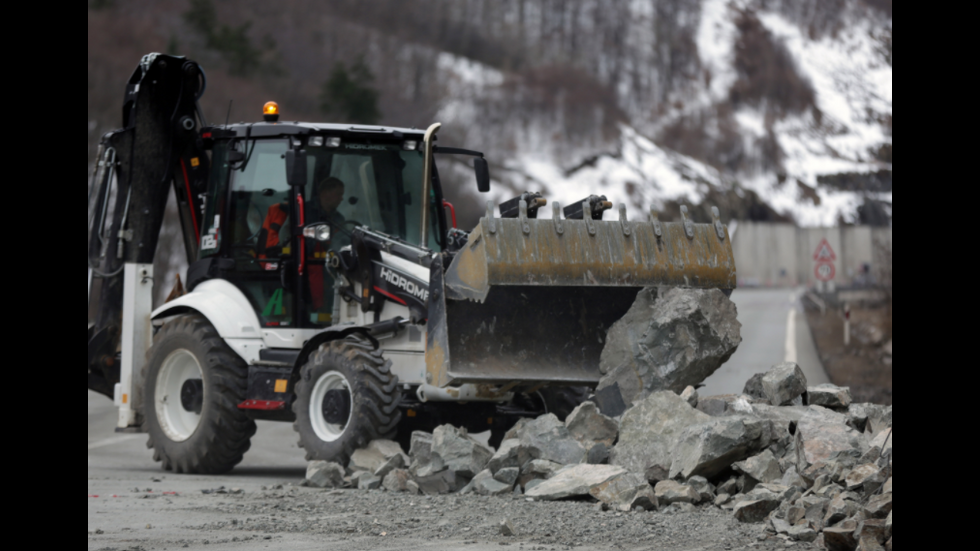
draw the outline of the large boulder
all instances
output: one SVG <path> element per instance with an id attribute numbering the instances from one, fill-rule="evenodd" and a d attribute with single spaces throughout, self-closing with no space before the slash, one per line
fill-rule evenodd
<path id="1" fill-rule="evenodd" d="M 550 478 L 528 490 L 525 495 L 536 499 L 553 500 L 582 495 L 589 495 L 592 488 L 603 484 L 626 473 L 625 469 L 619 466 L 603 465 L 576 464 L 565 466 Z"/>
<path id="2" fill-rule="evenodd" d="M 647 287 L 640 291 L 629 311 L 610 327 L 600 359 L 600 370 L 603 375 L 596 389 L 596 395 L 603 413 L 614 417 L 652 391 L 670 390 L 680 394 L 688 384 L 694 386 L 702 382 L 728 360 L 741 341 L 740 328 L 734 303 L 718 289 L 661 288 Z"/>
<path id="3" fill-rule="evenodd" d="M 587 449 L 571 435 L 566 425 L 557 418 L 554 414 L 548 413 L 524 424 L 518 431 L 520 446 L 525 449 L 531 458 L 548 460 L 565 465 L 581 463 L 585 461 L 587 456 Z"/>
<path id="4" fill-rule="evenodd" d="M 707 422 L 687 427 L 677 438 L 671 452 L 670 478 L 680 477 L 687 478 L 696 475 L 712 478 L 736 462 L 748 456 L 753 450 L 764 446 L 767 442 L 761 442 L 764 438 L 763 429 L 766 425 L 755 420 L 732 416 L 728 417 L 712 418 Z"/>
<path id="5" fill-rule="evenodd" d="M 465 478 L 471 478 L 484 469 L 494 453 L 490 448 L 469 436 L 465 429 L 461 429 L 448 424 L 437 427 L 434 431 L 431 448 L 433 459 L 437 456 L 446 468 Z"/>
<path id="6" fill-rule="evenodd" d="M 619 441 L 610 453 L 610 464 L 623 466 L 632 472 L 643 473 L 651 466 L 656 465 L 666 466 L 671 465 L 671 453 L 676 439 L 686 427 L 707 422 L 713 418 L 693 408 L 676 393 L 669 391 L 654 392 L 654 393 L 640 401 L 623 415 L 620 425 Z"/>
<path id="7" fill-rule="evenodd" d="M 613 419 L 601 413 L 593 402 L 587 401 L 580 404 L 566 417 L 565 424 L 570 434 L 576 439 L 587 447 L 591 447 L 591 442 L 599 442 L 609 447 L 613 445 L 618 434 L 619 428 L 618 423 Z"/>
<path id="8" fill-rule="evenodd" d="M 352 455 L 348 466 L 350 470 L 355 471 L 361 470 L 374 472 L 392 457 L 396 455 L 403 455 L 403 464 L 409 464 L 409 458 L 403 451 L 398 443 L 390 440 L 379 439 L 371 441 L 366 447 L 354 451 Z"/>
<path id="9" fill-rule="evenodd" d="M 802 369 L 794 362 L 784 362 L 774 366 L 763 376 L 762 381 L 763 392 L 771 405 L 776 406 L 793 404 L 802 405 L 804 400 L 799 400 L 807 391 L 807 381 Z"/>

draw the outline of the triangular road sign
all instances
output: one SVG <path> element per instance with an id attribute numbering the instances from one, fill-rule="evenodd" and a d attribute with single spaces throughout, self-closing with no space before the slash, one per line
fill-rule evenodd
<path id="1" fill-rule="evenodd" d="M 829 243 L 826 238 L 823 238 L 814 253 L 813 258 L 814 260 L 819 262 L 824 261 L 824 262 L 829 261 L 836 260 L 836 256 Z"/>

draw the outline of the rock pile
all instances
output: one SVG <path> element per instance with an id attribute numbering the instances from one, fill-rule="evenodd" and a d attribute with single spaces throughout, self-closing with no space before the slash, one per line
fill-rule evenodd
<path id="1" fill-rule="evenodd" d="M 517 422 L 495 451 L 454 426 L 442 425 L 430 433 L 415 431 L 407 456 L 393 441 L 375 441 L 353 456 L 346 470 L 333 462 L 310 462 L 307 484 L 323 487 L 343 486 L 425 494 L 468 493 L 491 496 L 519 494 L 538 500 L 581 499 L 594 501 L 601 510 L 685 511 L 708 506 L 730 511 L 739 522 L 764 522 L 772 533 L 788 540 L 814 542 L 832 550 L 891 549 L 892 468 L 891 407 L 851 403 L 849 389 L 826 385 L 810 387 L 796 364 L 780 364 L 747 382 L 745 394 L 699 397 L 693 389 L 654 392 L 639 400 L 618 419 L 605 415 L 591 402 L 582 403 L 562 423 L 553 413 Z"/>

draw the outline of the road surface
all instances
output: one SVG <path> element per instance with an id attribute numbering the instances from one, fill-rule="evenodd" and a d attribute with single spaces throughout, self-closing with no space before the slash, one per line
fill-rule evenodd
<path id="1" fill-rule="evenodd" d="M 766 371 L 775 364 L 785 361 L 794 361 L 799 364 L 810 386 L 830 382 L 820 361 L 800 303 L 801 291 L 788 289 L 761 289 L 741 288 L 735 290 L 731 297 L 738 309 L 738 318 L 741 324 L 742 343 L 730 359 L 705 381 L 705 386 L 698 391 L 701 396 L 736 393 L 741 393 L 745 383 L 753 374 Z"/>

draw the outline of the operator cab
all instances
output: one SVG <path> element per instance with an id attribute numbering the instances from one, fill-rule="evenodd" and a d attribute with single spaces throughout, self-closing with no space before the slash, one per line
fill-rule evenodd
<path id="1" fill-rule="evenodd" d="M 199 260 L 189 271 L 189 284 L 194 285 L 194 277 L 220 277 L 233 283 L 248 297 L 264 328 L 282 327 L 323 328 L 335 322 L 334 283 L 337 273 L 330 265 L 330 258 L 351 244 L 351 231 L 356 227 L 366 227 L 416 247 L 420 246 L 423 204 L 429 210 L 426 249 L 437 252 L 443 249 L 447 228 L 438 176 L 434 166 L 428 201 L 423 199 L 424 148 L 422 130 L 401 128 L 270 121 L 266 122 L 232 124 L 202 130 L 204 145 L 212 151 L 211 169 L 202 222 Z M 306 184 L 294 187 L 287 179 L 286 153 L 305 150 Z M 311 231 L 305 237 L 295 229 L 300 226 L 309 228 L 319 221 L 329 225 L 329 236 Z"/>

